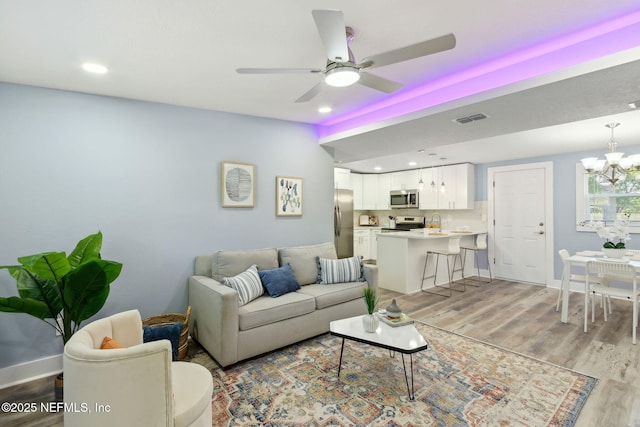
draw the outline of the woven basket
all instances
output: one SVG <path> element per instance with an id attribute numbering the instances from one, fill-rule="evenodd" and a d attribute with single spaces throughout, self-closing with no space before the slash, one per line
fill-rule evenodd
<path id="1" fill-rule="evenodd" d="M 142 320 L 143 326 L 156 326 L 173 324 L 177 322 L 183 322 L 179 343 L 179 349 L 178 360 L 182 360 L 186 356 L 188 348 L 188 323 L 191 310 L 191 306 L 188 306 L 185 313 L 169 313 L 152 316 Z"/>

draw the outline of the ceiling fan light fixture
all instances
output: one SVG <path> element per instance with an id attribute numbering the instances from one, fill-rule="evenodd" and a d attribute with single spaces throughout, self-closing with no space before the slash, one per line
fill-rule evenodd
<path id="1" fill-rule="evenodd" d="M 349 86 L 355 83 L 360 79 L 360 75 L 357 69 L 348 66 L 346 67 L 337 67 L 327 71 L 325 75 L 325 83 L 331 86 L 338 87 L 344 87 Z"/>

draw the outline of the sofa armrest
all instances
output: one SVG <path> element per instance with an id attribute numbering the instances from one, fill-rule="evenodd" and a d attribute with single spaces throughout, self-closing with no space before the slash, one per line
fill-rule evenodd
<path id="1" fill-rule="evenodd" d="M 238 293 L 229 287 L 223 285 L 214 279 L 204 276 L 190 276 L 189 281 L 189 303 L 192 308 L 189 325 L 190 334 L 211 354 L 218 363 L 224 367 L 237 362 L 238 335 L 239 331 Z"/>
<path id="2" fill-rule="evenodd" d="M 363 264 L 363 274 L 370 288 L 378 288 L 378 266 L 371 264 Z"/>

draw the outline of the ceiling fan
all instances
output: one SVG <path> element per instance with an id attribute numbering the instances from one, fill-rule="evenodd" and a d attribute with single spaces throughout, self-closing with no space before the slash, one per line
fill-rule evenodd
<path id="1" fill-rule="evenodd" d="M 360 64 L 356 62 L 349 45 L 353 37 L 353 30 L 349 27 L 345 27 L 343 12 L 336 10 L 313 10 L 312 15 L 327 53 L 327 66 L 323 69 L 289 68 L 238 68 L 236 73 L 243 74 L 317 73 L 324 73 L 324 80 L 316 85 L 294 102 L 299 103 L 311 100 L 321 91 L 325 83 L 337 87 L 344 87 L 356 83 L 387 93 L 391 93 L 401 88 L 402 84 L 367 73 L 361 70 L 393 64 L 444 51 L 454 48 L 457 40 L 453 34 L 449 34 L 365 58 Z"/>

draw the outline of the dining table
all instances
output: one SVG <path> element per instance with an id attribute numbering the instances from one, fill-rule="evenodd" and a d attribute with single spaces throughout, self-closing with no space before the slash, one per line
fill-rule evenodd
<path id="1" fill-rule="evenodd" d="M 570 277 L 573 268 L 580 268 L 584 269 L 589 261 L 601 260 L 617 262 L 623 262 L 628 263 L 634 267 L 639 275 L 640 273 L 640 259 L 637 255 L 633 256 L 626 256 L 622 258 L 607 258 L 602 251 L 581 251 L 570 257 L 566 260 L 563 271 L 561 288 L 563 293 L 562 297 L 561 312 L 561 322 L 568 323 L 568 303 L 570 291 Z M 586 281 L 584 287 L 585 299 L 588 292 Z"/>

